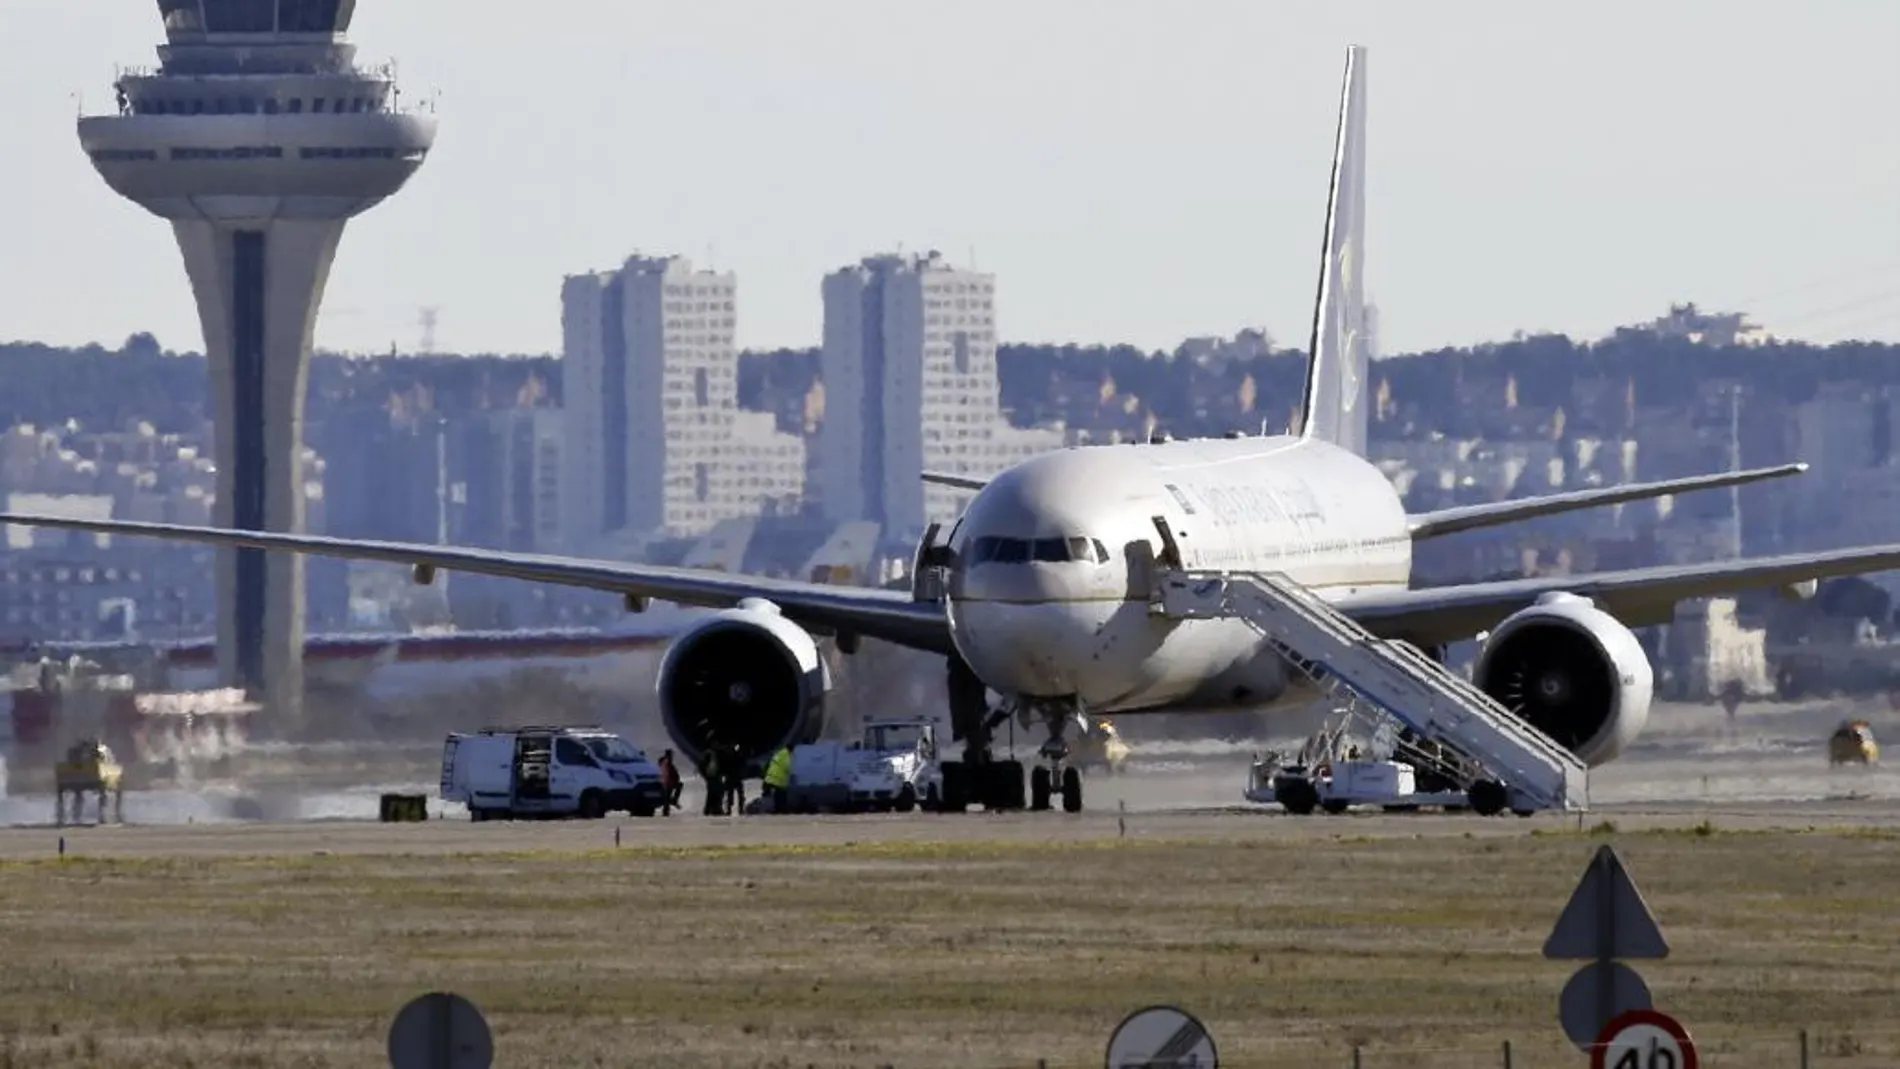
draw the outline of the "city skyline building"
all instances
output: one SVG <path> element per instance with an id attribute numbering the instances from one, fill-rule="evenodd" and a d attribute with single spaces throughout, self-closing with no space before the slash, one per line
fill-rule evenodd
<path id="1" fill-rule="evenodd" d="M 538 407 L 483 412 L 471 418 L 462 431 L 460 489 L 466 503 L 463 537 L 477 544 L 519 551 L 555 552 L 561 547 L 563 416 L 561 409 Z"/>
<path id="2" fill-rule="evenodd" d="M 824 308 L 821 372 L 826 413 L 818 437 L 819 501 L 826 517 L 837 521 L 868 520 L 880 523 L 888 540 L 913 542 L 929 522 L 949 522 L 959 514 L 972 492 L 921 481 L 923 470 L 985 478 L 1035 454 L 1064 446 L 1063 430 L 1012 427 L 1002 412 L 996 353 L 995 276 L 954 267 L 934 250 L 922 255 L 878 254 L 825 276 L 821 289 Z"/>
<path id="3" fill-rule="evenodd" d="M 568 276 L 563 283 L 563 463 L 568 479 L 561 493 L 566 538 L 577 552 L 619 533 L 673 537 L 705 533 L 721 520 L 794 507 L 803 492 L 805 450 L 801 438 L 779 432 L 770 414 L 742 412 L 737 401 L 736 282 L 734 274 L 697 269 L 687 257 L 634 254 L 618 270 Z"/>
<path id="4" fill-rule="evenodd" d="M 210 365 L 217 474 L 213 521 L 220 526 L 293 532 L 305 529 L 306 491 L 301 469 L 306 380 L 315 317 L 346 222 L 401 189 L 434 145 L 435 119 L 401 109 L 390 73 L 359 68 L 347 36 L 356 0 L 157 0 L 166 36 L 157 68 L 128 71 L 116 81 L 117 113 L 80 118 L 80 144 L 110 188 L 172 224 L 193 290 Z M 303 557 L 252 550 L 219 550 L 215 569 L 220 676 L 294 716 L 301 699 L 304 614 Z"/>

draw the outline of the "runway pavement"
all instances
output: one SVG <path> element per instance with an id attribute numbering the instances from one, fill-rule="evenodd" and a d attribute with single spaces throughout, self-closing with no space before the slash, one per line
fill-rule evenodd
<path id="1" fill-rule="evenodd" d="M 729 820 L 698 816 L 698 783 L 688 781 L 685 814 L 651 820 L 613 819 L 603 822 L 469 825 L 462 808 L 436 801 L 433 777 L 409 783 L 365 784 L 348 790 L 220 787 L 127 793 L 124 817 L 134 827 L 67 829 L 68 850 L 143 853 L 249 853 L 261 850 L 507 850 L 611 846 L 616 823 L 624 845 L 778 844 L 989 839 L 1099 838 L 1123 833 L 1180 837 L 1282 838 L 1334 834 L 1515 834 L 1565 821 L 1555 813 L 1531 818 L 1375 814 L 1296 818 L 1243 801 L 1248 761 L 1255 749 L 1297 747 L 1296 739 L 1239 744 L 1214 740 L 1143 743 L 1126 774 L 1088 776 L 1085 814 L 884 815 L 855 818 L 752 817 Z M 1900 825 L 1900 767 L 1828 767 L 1824 740 L 1844 716 L 1868 716 L 1878 736 L 1900 748 L 1900 715 L 1888 709 L 1825 703 L 1747 705 L 1732 723 L 1716 706 L 1659 705 L 1639 742 L 1618 760 L 1591 772 L 1592 819 L 1613 818 L 1624 828 L 1652 821 L 1693 823 L 1705 814 L 1728 827 L 1825 823 Z M 0 799 L 0 849 L 0 856 L 43 856 L 59 839 L 45 827 L 54 813 L 51 796 L 26 795 Z M 378 794 L 385 790 L 429 794 L 432 820 L 426 827 L 375 825 Z"/>

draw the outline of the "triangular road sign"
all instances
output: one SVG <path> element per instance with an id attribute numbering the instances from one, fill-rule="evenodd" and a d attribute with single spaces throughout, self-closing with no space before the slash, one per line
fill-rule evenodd
<path id="1" fill-rule="evenodd" d="M 1542 951 L 1547 959 L 1573 960 L 1656 959 L 1668 957 L 1668 947 L 1655 919 L 1614 849 L 1607 845 L 1600 848 L 1555 925 Z"/>

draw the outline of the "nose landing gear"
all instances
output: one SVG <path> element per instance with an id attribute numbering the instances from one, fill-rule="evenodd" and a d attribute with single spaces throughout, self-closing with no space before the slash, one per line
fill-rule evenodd
<path id="1" fill-rule="evenodd" d="M 1051 736 L 1039 749 L 1038 755 L 1041 762 L 1031 773 L 1031 810 L 1048 811 L 1055 787 L 1059 784 L 1063 811 L 1072 813 L 1082 810 L 1082 783 L 1079 769 L 1068 763 L 1069 749 L 1065 736 L 1068 725 L 1082 716 L 1078 708 L 1064 704 L 1046 707 L 1042 712 Z"/>
<path id="2" fill-rule="evenodd" d="M 1031 773 L 1031 810 L 1046 811 L 1051 808 L 1052 785 L 1056 777 L 1056 770 L 1048 766 L 1038 766 Z M 1060 767 L 1060 792 L 1063 810 L 1072 813 L 1079 812 L 1082 807 L 1082 786 L 1079 770 L 1072 766 Z"/>

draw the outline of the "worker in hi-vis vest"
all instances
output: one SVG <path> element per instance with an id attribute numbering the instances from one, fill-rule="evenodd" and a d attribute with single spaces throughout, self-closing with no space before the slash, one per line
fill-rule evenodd
<path id="1" fill-rule="evenodd" d="M 773 757 L 764 775 L 764 784 L 771 793 L 774 812 L 785 812 L 789 809 L 788 790 L 791 777 L 792 754 L 789 747 L 782 747 Z"/>

